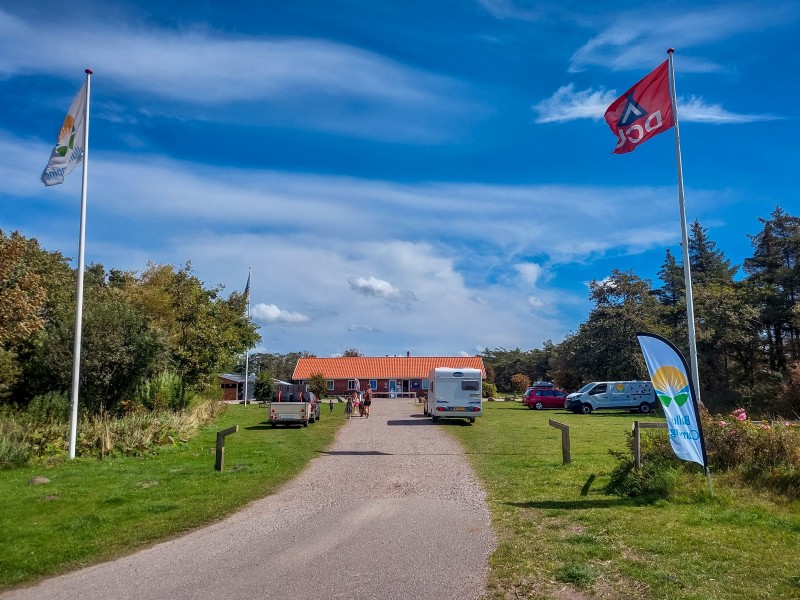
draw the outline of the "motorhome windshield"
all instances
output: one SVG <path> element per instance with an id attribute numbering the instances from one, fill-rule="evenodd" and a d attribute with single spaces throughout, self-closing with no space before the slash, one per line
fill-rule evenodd
<path id="1" fill-rule="evenodd" d="M 593 382 L 589 383 L 584 386 L 579 390 L 578 389 L 578 393 L 583 393 L 588 391 L 594 387 L 595 383 Z"/>

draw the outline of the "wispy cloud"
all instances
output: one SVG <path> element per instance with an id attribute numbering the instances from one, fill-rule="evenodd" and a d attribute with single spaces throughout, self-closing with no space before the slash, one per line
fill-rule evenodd
<path id="1" fill-rule="evenodd" d="M 724 63 L 703 57 L 700 51 L 691 51 L 741 34 L 785 26 L 798 20 L 800 9 L 795 2 L 775 2 L 771 3 L 724 3 L 706 8 L 665 10 L 662 5 L 631 11 L 618 11 L 615 18 L 609 22 L 607 17 L 598 20 L 600 32 L 572 54 L 569 70 L 577 73 L 594 65 L 613 70 L 642 70 L 644 61 L 664 57 L 667 47 L 677 47 L 681 71 L 705 73 L 728 70 Z"/>
<path id="2" fill-rule="evenodd" d="M 79 44 L 72 45 L 69 52 L 52 52 L 52 41 L 62 37 L 63 22 L 42 20 L 29 22 L 0 9 L 0 79 L 32 74 L 60 77 L 73 72 L 77 79 L 87 65 L 94 69 L 98 116 L 117 122 L 129 122 L 154 114 L 209 121 L 255 125 L 281 124 L 374 138 L 426 142 L 456 136 L 472 101 L 462 100 L 462 84 L 447 77 L 419 70 L 368 50 L 326 39 L 308 38 L 234 36 L 202 26 L 180 30 L 159 28 L 139 23 L 125 24 L 84 19 L 70 24 L 81 32 Z M 126 113 L 116 101 L 107 97 L 114 94 L 136 97 L 139 114 Z"/>
<path id="3" fill-rule="evenodd" d="M 536 114 L 535 122 L 540 124 L 553 123 L 562 123 L 582 119 L 602 120 L 606 109 L 620 95 L 614 90 L 595 90 L 591 88 L 584 90 L 576 90 L 573 83 L 561 87 L 549 98 L 542 100 L 531 107 Z M 681 121 L 717 124 L 737 124 L 776 120 L 782 118 L 774 115 L 765 115 L 734 113 L 727 110 L 720 104 L 709 104 L 702 97 L 692 96 L 687 99 L 678 97 L 678 112 Z"/>
<path id="4" fill-rule="evenodd" d="M 543 17 L 544 11 L 537 9 L 524 8 L 515 3 L 513 0 L 476 0 L 482 7 L 497 19 L 510 19 L 538 22 Z"/>
<path id="5" fill-rule="evenodd" d="M 573 83 L 561 87 L 550 97 L 539 102 L 532 107 L 537 114 L 536 123 L 558 123 L 581 119 L 602 119 L 604 113 L 608 106 L 617 96 L 615 91 L 587 89 L 579 91 L 575 90 Z"/>

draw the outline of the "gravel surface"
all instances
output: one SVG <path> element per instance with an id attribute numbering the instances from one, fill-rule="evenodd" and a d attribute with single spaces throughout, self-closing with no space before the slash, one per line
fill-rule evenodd
<path id="1" fill-rule="evenodd" d="M 6 592 L 0 598 L 51 599 L 241 599 L 471 599 L 484 592 L 488 557 L 495 544 L 484 493 L 463 456 L 462 448 L 441 430 L 460 422 L 436 425 L 421 415 L 421 406 L 404 399 L 374 400 L 370 418 L 355 417 L 341 429 L 332 447 L 309 464 L 308 469 L 274 495 L 255 502 L 222 521 L 120 559 L 47 580 L 34 587 Z"/>

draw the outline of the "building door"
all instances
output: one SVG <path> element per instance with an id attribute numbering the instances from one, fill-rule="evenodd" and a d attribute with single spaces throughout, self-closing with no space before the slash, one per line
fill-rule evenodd
<path id="1" fill-rule="evenodd" d="M 392 398 L 396 398 L 397 384 L 396 380 L 389 380 L 389 387 L 390 397 Z"/>
<path id="2" fill-rule="evenodd" d="M 405 392 L 409 392 L 410 390 L 410 381 L 406 379 L 402 381 L 402 391 Z"/>

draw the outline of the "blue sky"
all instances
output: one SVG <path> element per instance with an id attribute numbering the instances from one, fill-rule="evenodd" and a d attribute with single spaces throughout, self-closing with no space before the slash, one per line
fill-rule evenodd
<path id="1" fill-rule="evenodd" d="M 141 272 L 149 261 L 179 265 L 189 260 L 203 282 L 241 291 L 252 266 L 252 316 L 261 326 L 261 351 L 284 352 L 303 349 L 328 357 L 354 346 L 366 354 L 471 355 L 487 347 L 536 348 L 549 339 L 558 342 L 585 319 L 590 308 L 587 282 L 627 268 L 655 281 L 667 247 L 680 256 L 674 134 L 667 131 L 626 155 L 612 155 L 615 140 L 601 116 L 612 101 L 664 60 L 673 46 L 688 220 L 699 219 L 719 247 L 737 264 L 751 253 L 749 238 L 777 205 L 798 215 L 798 69 L 789 49 L 796 45 L 800 13 L 798 2 L 513 2 L 509 0 L 226 2 L 169 0 L 136 2 L 78 0 L 69 2 L 5 0 L 0 7 L 0 153 L 0 228 L 38 238 L 45 248 L 76 257 L 81 179 L 78 169 L 60 186 L 45 188 L 39 181 L 65 114 L 89 67 L 95 71 L 92 80 L 86 262 Z"/>

